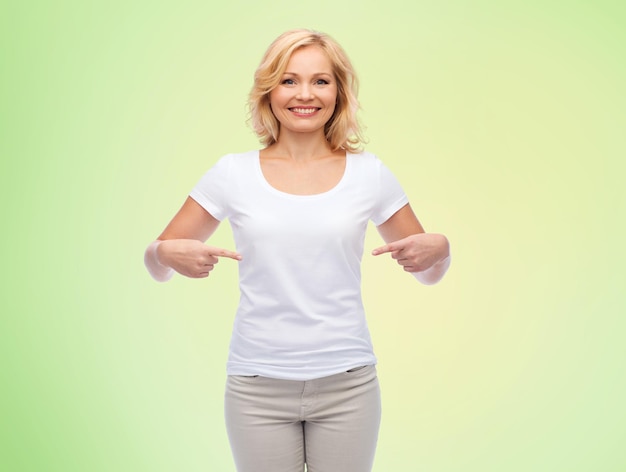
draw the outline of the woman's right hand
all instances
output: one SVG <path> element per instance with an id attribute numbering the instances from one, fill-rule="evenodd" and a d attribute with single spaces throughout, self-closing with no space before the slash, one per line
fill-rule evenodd
<path id="1" fill-rule="evenodd" d="M 171 278 L 175 272 L 191 278 L 206 278 L 217 262 L 219 257 L 226 257 L 241 261 L 241 255 L 232 251 L 205 245 L 203 241 L 207 240 L 221 223 L 199 204 L 188 196 L 183 205 L 158 238 L 149 245 L 144 254 L 144 262 L 151 276 L 159 282 L 165 282 Z"/>
<path id="2" fill-rule="evenodd" d="M 160 264 L 171 268 L 182 275 L 192 278 L 206 278 L 214 267 L 218 262 L 220 257 L 225 257 L 240 261 L 242 259 L 241 255 L 236 252 L 225 249 L 209 246 L 195 239 L 170 239 L 166 240 L 161 240 L 156 248 L 156 255 Z"/>

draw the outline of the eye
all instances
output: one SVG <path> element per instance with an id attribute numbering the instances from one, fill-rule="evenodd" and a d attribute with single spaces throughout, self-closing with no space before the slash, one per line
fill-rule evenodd
<path id="1" fill-rule="evenodd" d="M 286 85 L 294 85 L 295 83 L 295 81 L 293 79 L 289 78 L 282 80 L 281 84 Z"/>
<path id="2" fill-rule="evenodd" d="M 319 79 L 316 81 L 316 85 L 326 85 L 330 83 L 327 80 L 323 79 Z"/>

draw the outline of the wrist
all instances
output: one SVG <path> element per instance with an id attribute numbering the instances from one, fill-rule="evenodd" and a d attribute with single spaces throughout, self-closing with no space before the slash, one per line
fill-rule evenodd
<path id="1" fill-rule="evenodd" d="M 163 255 L 163 250 L 162 246 L 163 240 L 157 240 L 152 243 L 153 247 L 153 249 L 154 259 L 157 265 L 164 268 L 168 268 L 170 267 L 166 264 L 162 262 L 164 256 Z"/>
<path id="2" fill-rule="evenodd" d="M 159 247 L 163 241 L 159 240 L 155 240 L 149 245 L 145 252 L 144 259 L 144 263 L 150 274 L 154 279 L 160 282 L 164 282 L 170 279 L 174 275 L 174 270 L 170 267 L 162 263 L 159 257 L 158 251 Z"/>

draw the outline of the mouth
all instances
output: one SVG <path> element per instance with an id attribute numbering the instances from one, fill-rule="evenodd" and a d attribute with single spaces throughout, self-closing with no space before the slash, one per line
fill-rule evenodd
<path id="1" fill-rule="evenodd" d="M 322 108 L 312 107 L 293 107 L 288 109 L 295 114 L 302 115 L 311 115 L 320 110 Z"/>

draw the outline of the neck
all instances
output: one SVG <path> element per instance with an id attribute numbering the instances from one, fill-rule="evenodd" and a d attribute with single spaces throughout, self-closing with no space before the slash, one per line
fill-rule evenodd
<path id="1" fill-rule="evenodd" d="M 331 147 L 322 132 L 318 133 L 301 133 L 281 132 L 279 141 L 268 147 L 272 153 L 279 156 L 296 160 L 309 160 L 318 158 L 332 153 Z"/>

